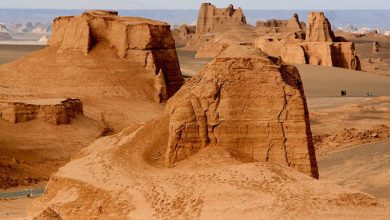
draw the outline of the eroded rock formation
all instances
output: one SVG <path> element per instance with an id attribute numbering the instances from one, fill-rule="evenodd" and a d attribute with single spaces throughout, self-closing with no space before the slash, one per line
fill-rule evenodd
<path id="1" fill-rule="evenodd" d="M 196 26 L 190 26 L 183 24 L 185 25 L 181 25 L 179 28 L 175 29 L 172 31 L 174 39 L 175 39 L 176 47 L 184 47 L 187 43 L 192 37 L 195 33 L 196 29 Z"/>
<path id="2" fill-rule="evenodd" d="M 170 136 L 166 153 L 166 166 L 172 166 L 179 161 L 189 157 L 201 149 L 210 146 L 219 146 L 224 148 L 240 160 L 248 162 L 257 161 L 264 161 L 277 162 L 289 166 L 314 177 L 318 178 L 318 172 L 310 129 L 309 118 L 305 97 L 299 73 L 295 67 L 283 64 L 279 65 L 270 60 L 257 49 L 244 46 L 232 46 L 220 55 L 199 74 L 189 81 L 168 103 L 168 110 L 170 114 Z"/>
<path id="3" fill-rule="evenodd" d="M 291 31 L 287 30 L 283 35 L 279 34 L 269 34 L 265 36 L 258 37 L 256 41 L 256 46 L 265 52 L 272 56 L 281 57 L 285 62 L 295 64 L 307 64 L 338 67 L 355 70 L 361 70 L 360 61 L 356 53 L 354 44 L 352 42 L 348 42 L 344 39 L 339 37 L 335 37 L 334 33 L 328 20 L 322 12 L 313 12 L 309 14 L 309 19 L 306 32 L 305 34 L 295 31 Z M 290 21 L 291 25 L 296 27 L 301 22 L 296 22 L 297 17 L 295 15 Z"/>
<path id="4" fill-rule="evenodd" d="M 230 5 L 226 8 L 219 8 L 209 3 L 202 4 L 200 9 L 195 33 L 192 33 L 192 29 L 182 26 L 178 29 L 174 30 L 177 45 L 182 47 L 181 49 L 189 51 L 197 51 L 196 58 L 214 58 L 229 46 L 232 45 L 249 44 L 253 45 L 256 38 L 256 32 L 255 28 L 247 24 L 242 8 L 234 9 L 233 5 Z"/>
<path id="5" fill-rule="evenodd" d="M 88 219 L 257 219 L 260 213 L 264 218 L 271 219 L 287 218 L 294 219 L 333 219 L 337 216 L 341 219 L 360 218 L 386 219 L 389 214 L 388 204 L 367 194 L 348 190 L 336 185 L 317 180 L 282 165 L 287 165 L 315 177 L 317 172 L 308 119 L 308 115 L 302 85 L 296 68 L 282 63 L 278 60 L 270 58 L 254 47 L 229 48 L 183 87 L 168 103 L 167 114 L 141 125 L 132 126 L 117 134 L 100 139 L 81 151 L 75 158 L 51 177 L 44 195 L 29 206 L 29 216 L 40 216 L 44 213 L 55 218 L 77 219 L 81 217 Z M 164 166 L 165 161 L 169 167 Z"/>
<path id="6" fill-rule="evenodd" d="M 300 21 L 299 18 L 298 14 L 294 14 L 289 20 L 279 20 L 273 19 L 266 21 L 257 21 L 256 26 L 258 30 L 262 33 L 275 33 L 294 32 L 303 32 L 304 34 L 304 29 L 306 28 L 306 24 L 305 23 Z"/>
<path id="7" fill-rule="evenodd" d="M 76 115 L 83 115 L 83 105 L 79 99 L 44 99 L 40 100 L 36 100 L 16 101 L 5 102 L 5 101 L 0 102 L 0 116 L 5 120 L 11 123 L 19 123 L 28 121 L 33 120 L 38 120 L 47 122 L 55 125 L 62 124 L 66 124 L 70 123 L 70 119 L 76 117 Z"/>
<path id="8" fill-rule="evenodd" d="M 61 218 L 59 214 L 55 212 L 52 208 L 48 208 L 46 209 L 37 215 L 33 218 L 31 219 L 34 220 L 63 220 L 63 218 Z"/>
<path id="9" fill-rule="evenodd" d="M 213 32 L 217 26 L 220 26 L 226 24 L 246 24 L 246 19 L 241 8 L 235 9 L 233 5 L 230 4 L 226 9 L 222 8 L 218 8 L 210 3 L 203 3 L 201 6 L 198 17 L 196 32 L 198 34 L 210 32 Z"/>
<path id="10" fill-rule="evenodd" d="M 307 30 L 306 37 L 306 42 L 334 42 L 335 40 L 335 36 L 331 28 L 331 25 L 329 21 L 325 16 L 323 12 L 310 12 L 308 18 Z"/>
<path id="11" fill-rule="evenodd" d="M 87 55 L 92 48 L 99 42 L 105 42 L 117 51 L 117 55 L 121 58 L 138 66 L 154 71 L 157 76 L 162 71 L 164 78 L 167 97 L 171 97 L 181 86 L 183 82 L 177 57 L 174 40 L 168 24 L 147 19 L 132 17 L 119 17 L 117 12 L 113 11 L 87 11 L 80 16 L 74 17 L 75 16 L 60 17 L 55 19 L 53 24 L 52 35 L 49 41 L 48 45 L 52 47 L 58 47 L 58 53 L 71 50 L 81 52 Z"/>

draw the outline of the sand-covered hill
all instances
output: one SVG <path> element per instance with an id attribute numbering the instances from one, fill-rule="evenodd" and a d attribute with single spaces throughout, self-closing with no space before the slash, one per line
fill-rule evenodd
<path id="1" fill-rule="evenodd" d="M 153 117 L 157 113 L 161 113 L 162 107 L 154 101 L 162 102 L 174 94 L 183 83 L 174 43 L 168 24 L 140 18 L 120 17 L 114 12 L 91 11 L 76 17 L 62 17 L 55 20 L 53 26 L 53 33 L 49 43 L 49 47 L 26 56 L 13 62 L 0 67 L 0 86 L 1 99 L 24 98 L 38 97 L 43 98 L 73 97 L 83 99 L 86 115 L 99 121 L 103 113 L 109 125 L 119 130 L 131 124 L 142 122 Z"/>
<path id="2" fill-rule="evenodd" d="M 310 156 L 310 144 L 301 144 L 310 141 L 310 128 L 306 126 L 305 100 L 298 72 L 293 68 L 269 59 L 265 54 L 252 48 L 241 47 L 217 58 L 184 86 L 170 102 L 165 115 L 139 126 L 132 126 L 115 135 L 97 140 L 52 176 L 44 196 L 29 207 L 29 215 L 41 217 L 46 213 L 64 219 L 92 218 L 107 219 L 279 219 L 387 219 L 390 215 L 389 204 L 363 193 L 349 190 L 314 179 L 293 169 L 308 173 L 305 165 Z M 258 159 L 247 155 L 261 155 L 266 146 L 254 145 L 251 141 L 257 138 L 266 141 L 267 137 L 251 136 L 253 131 L 265 130 L 264 123 L 269 125 L 269 140 L 275 141 L 268 157 Z M 252 89 L 251 79 L 260 80 L 257 86 L 259 93 L 264 89 L 272 87 L 275 93 L 266 93 L 257 97 L 250 97 L 246 92 Z M 281 100 L 281 112 L 273 111 Z M 258 111 L 264 111 L 258 118 L 254 117 Z M 281 125 L 281 130 L 273 127 L 274 123 Z M 300 126 L 293 126 L 289 120 L 297 122 Z M 229 132 L 236 135 L 234 138 L 228 136 Z M 249 106 L 264 103 L 256 108 Z M 244 154 L 251 149 L 253 154 Z M 286 160 L 278 160 L 284 155 Z M 268 100 L 275 101 L 273 106 Z"/>
<path id="3" fill-rule="evenodd" d="M 61 17 L 54 20 L 52 34 L 48 47 L 32 53 L 12 62 L 0 66 L 0 103 L 5 103 L 0 108 L 0 189 L 21 185 L 28 185 L 47 180 L 49 176 L 79 151 L 97 138 L 121 130 L 125 127 L 142 123 L 162 114 L 164 110 L 164 102 L 178 90 L 183 83 L 173 38 L 168 24 L 152 20 L 134 17 L 120 17 L 117 12 L 107 11 L 88 11 L 79 16 Z M 83 106 L 83 113 L 69 121 L 64 110 L 68 106 L 63 106 L 59 103 L 53 103 L 47 106 L 47 100 L 56 100 L 65 98 L 78 98 Z M 39 100 L 37 105 L 32 105 L 30 100 Z M 53 126 L 44 122 L 51 121 Z M 56 123 L 63 121 L 70 123 Z"/>

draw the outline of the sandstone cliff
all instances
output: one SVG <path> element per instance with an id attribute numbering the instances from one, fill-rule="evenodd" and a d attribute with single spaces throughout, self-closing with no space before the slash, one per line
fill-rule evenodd
<path id="1" fill-rule="evenodd" d="M 131 18 L 117 17 L 118 13 L 113 11 L 88 11 L 78 17 L 60 17 L 54 20 L 52 35 L 49 42 L 49 46 L 59 47 L 58 52 L 60 53 L 66 50 L 76 50 L 88 54 L 91 48 L 94 45 L 100 42 L 106 42 L 117 51 L 119 57 L 135 64 L 155 71 L 156 75 L 161 71 L 164 73 L 164 80 L 165 80 L 168 98 L 170 97 L 181 87 L 183 80 L 180 74 L 180 70 L 175 49 L 175 43 L 170 30 L 170 26 L 165 23 L 139 18 Z"/>
<path id="2" fill-rule="evenodd" d="M 234 9 L 233 5 L 230 4 L 226 9 L 222 8 L 218 8 L 210 3 L 203 3 L 199 11 L 198 19 L 197 23 L 196 32 L 198 34 L 210 32 L 213 32 L 217 26 L 220 26 L 226 24 L 246 24 L 246 19 L 241 8 L 237 9 Z"/>
<path id="3" fill-rule="evenodd" d="M 257 49 L 244 46 L 231 46 L 184 86 L 177 95 L 169 101 L 170 125 L 170 136 L 166 153 L 166 164 L 171 167 L 177 162 L 191 156 L 201 149 L 210 145 L 224 148 L 231 154 L 243 161 L 263 161 L 276 162 L 289 166 L 314 177 L 318 178 L 318 172 L 310 130 L 309 117 L 302 85 L 299 73 L 296 68 L 283 64 L 279 66 L 268 59 Z"/>
<path id="4" fill-rule="evenodd" d="M 331 28 L 331 25 L 329 21 L 325 16 L 323 12 L 311 12 L 308 17 L 308 21 L 306 37 L 306 42 L 333 42 L 335 41 L 335 37 L 333 32 Z"/>
<path id="5" fill-rule="evenodd" d="M 250 44 L 254 44 L 256 37 L 256 32 L 255 28 L 247 24 L 243 10 L 240 8 L 234 9 L 233 5 L 230 5 L 226 8 L 219 8 L 209 3 L 202 4 L 200 9 L 195 33 L 191 33 L 191 31 L 186 30 L 181 27 L 174 31 L 175 40 L 177 41 L 177 45 L 182 47 L 181 49 L 189 51 L 196 51 L 196 58 L 214 58 L 229 46 L 231 45 Z"/>
<path id="6" fill-rule="evenodd" d="M 28 55 L 11 63 L 0 66 L 0 93 L 11 95 L 3 99 L 18 100 L 24 97 L 41 98 L 66 97 L 74 97 L 82 99 L 88 117 L 100 121 L 103 113 L 107 122 L 118 131 L 131 124 L 141 123 L 154 117 L 162 112 L 164 108 L 159 103 L 164 102 L 176 92 L 184 82 L 181 72 L 174 41 L 169 24 L 137 17 L 122 17 L 111 11 L 88 11 L 79 16 L 70 16 L 56 18 L 53 23 L 52 35 L 46 48 Z M 137 106 L 148 106 L 147 110 Z"/>
<path id="7" fill-rule="evenodd" d="M 0 101 L 0 117 L 7 121 L 11 123 L 19 123 L 28 121 L 33 120 L 38 120 L 47 122 L 55 125 L 62 124 L 66 124 L 70 123 L 70 118 L 74 118 L 79 114 L 83 114 L 83 105 L 79 99 L 53 99 L 49 100 L 37 100 L 15 101 L 6 102 L 4 101 Z"/>
<path id="8" fill-rule="evenodd" d="M 366 194 L 344 189 L 338 186 L 322 182 L 296 171 L 289 166 L 313 176 L 317 175 L 314 151 L 312 143 L 304 94 L 297 69 L 268 57 L 253 47 L 229 48 L 189 82 L 168 102 L 167 114 L 142 125 L 129 127 L 118 134 L 100 139 L 81 152 L 69 163 L 52 176 L 44 195 L 29 207 L 30 217 L 51 216 L 60 219 L 248 219 L 258 219 L 260 214 L 267 219 L 350 219 L 364 219 L 368 218 L 385 219 L 390 213 L 386 203 Z"/>
<path id="9" fill-rule="evenodd" d="M 284 34 L 272 33 L 257 38 L 255 45 L 262 50 L 272 56 L 281 57 L 285 62 L 293 64 L 308 64 L 315 65 L 330 66 L 356 70 L 361 70 L 360 61 L 356 53 L 354 44 L 351 42 L 345 42 L 345 39 L 335 37 L 334 32 L 332 31 L 330 23 L 322 12 L 310 12 L 306 33 L 303 34 L 292 29 L 285 29 Z M 290 21 L 292 27 L 297 27 L 300 22 L 294 21 L 298 18 L 294 16 Z"/>
<path id="10" fill-rule="evenodd" d="M 259 32 L 264 34 L 269 33 L 274 33 L 295 32 L 303 32 L 306 27 L 305 23 L 300 21 L 299 18 L 298 14 L 294 14 L 289 20 L 279 20 L 273 19 L 266 21 L 258 21 L 257 20 L 256 27 Z"/>

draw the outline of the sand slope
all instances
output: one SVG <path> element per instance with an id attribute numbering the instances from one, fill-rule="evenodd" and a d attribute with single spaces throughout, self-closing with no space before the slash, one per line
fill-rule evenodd
<path id="1" fill-rule="evenodd" d="M 142 219 L 311 219 L 387 219 L 390 215 L 389 205 L 366 194 L 347 190 L 335 185 L 316 180 L 283 166 L 271 163 L 250 163 L 244 164 L 232 158 L 222 148 L 205 148 L 196 155 L 178 164 L 175 168 L 167 169 L 155 167 L 151 148 L 167 140 L 160 140 L 168 133 L 167 118 L 149 122 L 143 126 L 130 128 L 116 135 L 100 139 L 80 153 L 77 159 L 68 164 L 55 174 L 49 184 L 49 188 L 44 197 L 30 207 L 30 215 L 49 206 L 66 219 L 89 218 L 93 216 L 102 219 L 114 218 L 119 219 L 129 218 Z M 159 132 L 151 134 L 151 129 Z"/>

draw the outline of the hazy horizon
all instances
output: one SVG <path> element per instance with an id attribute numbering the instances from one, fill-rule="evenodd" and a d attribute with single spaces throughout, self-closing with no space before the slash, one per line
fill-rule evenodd
<path id="1" fill-rule="evenodd" d="M 258 1 L 238 0 L 227 1 L 223 0 L 204 1 L 200 0 L 189 0 L 185 1 L 181 0 L 151 0 L 147 1 L 133 0 L 112 0 L 108 1 L 104 0 L 85 0 L 81 1 L 77 0 L 20 0 L 16 1 L 14 0 L 2 0 L 0 3 L 0 8 L 19 9 L 171 9 L 175 10 L 182 9 L 198 9 L 201 3 L 206 2 L 214 3 L 218 7 L 225 7 L 229 4 L 233 4 L 237 7 L 241 7 L 247 10 L 386 10 L 390 9 L 390 0 L 373 0 L 369 1 L 365 0 L 345 0 L 341 1 L 337 0 L 319 0 L 315 1 L 301 0 L 264 0 Z"/>

